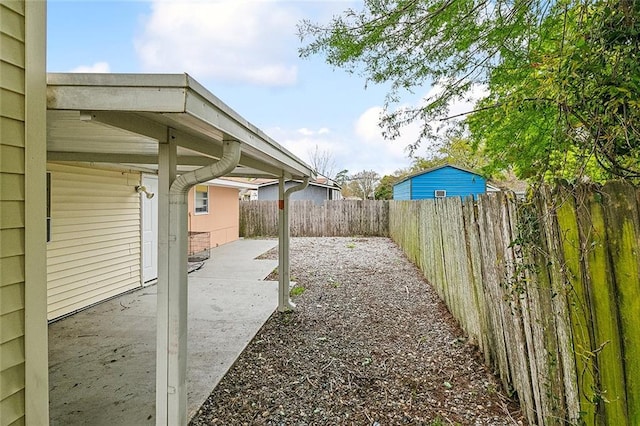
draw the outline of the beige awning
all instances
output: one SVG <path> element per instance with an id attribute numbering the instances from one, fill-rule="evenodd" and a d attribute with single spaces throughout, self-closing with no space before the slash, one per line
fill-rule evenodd
<path id="1" fill-rule="evenodd" d="M 66 73 L 47 75 L 47 148 L 49 161 L 125 164 L 145 170 L 157 170 L 158 158 L 158 143 L 167 140 L 169 127 L 178 144 L 178 171 L 189 171 L 208 164 L 222 155 L 222 141 L 233 140 L 241 142 L 241 159 L 237 168 L 228 176 L 257 177 L 284 177 L 288 179 L 300 179 L 313 175 L 311 168 L 225 104 L 187 74 L 87 74 Z"/>

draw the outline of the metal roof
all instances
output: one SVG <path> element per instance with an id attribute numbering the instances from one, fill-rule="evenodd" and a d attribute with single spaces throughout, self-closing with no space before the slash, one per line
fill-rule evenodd
<path id="1" fill-rule="evenodd" d="M 296 179 L 314 176 L 311 167 L 284 148 L 225 104 L 187 74 L 102 74 L 50 73 L 47 77 L 47 141 L 48 161 L 95 163 L 124 165 L 145 170 L 158 170 L 158 144 L 166 141 L 168 137 L 175 138 L 178 146 L 178 171 L 185 172 L 215 162 L 222 154 L 223 141 L 235 140 L 241 142 L 241 158 L 238 166 L 228 176 L 257 177 L 281 177 Z"/>
<path id="2" fill-rule="evenodd" d="M 339 190 L 342 188 L 340 186 L 336 184 L 332 185 L 330 184 L 317 182 L 309 181 L 307 186 L 314 186 L 332 189 Z M 268 186 L 276 185 L 280 182 L 277 180 L 273 180 L 273 181 L 262 183 L 258 185 L 257 184 L 257 188 L 267 187 Z M 291 180 L 297 183 L 301 182 L 299 180 Z"/>

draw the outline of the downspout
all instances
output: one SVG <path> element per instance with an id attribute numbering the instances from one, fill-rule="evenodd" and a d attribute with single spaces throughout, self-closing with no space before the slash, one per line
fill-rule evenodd
<path id="1" fill-rule="evenodd" d="M 227 174 L 236 168 L 240 159 L 241 150 L 240 149 L 241 144 L 237 141 L 225 141 L 223 147 L 223 155 L 217 162 L 190 172 L 180 175 L 171 186 L 170 193 L 176 195 L 180 194 L 185 195 L 189 190 L 193 186 Z"/>
<path id="2" fill-rule="evenodd" d="M 279 186 L 279 264 L 278 269 L 279 273 L 278 312 L 286 312 L 294 309 L 295 305 L 289 300 L 290 268 L 289 243 L 290 241 L 289 218 L 288 214 L 289 208 L 289 200 L 292 193 L 303 190 L 308 186 L 309 178 L 305 177 L 302 183 L 285 190 L 285 178 L 281 176 Z"/>
<path id="3" fill-rule="evenodd" d="M 236 167 L 240 159 L 241 150 L 239 141 L 226 141 L 223 145 L 223 155 L 217 162 L 177 177 L 169 188 L 169 202 L 168 281 L 162 289 L 158 286 L 158 297 L 161 291 L 166 291 L 168 309 L 166 327 L 166 347 L 160 342 L 157 355 L 159 361 L 166 356 L 166 371 L 161 371 L 163 363 L 159 362 L 156 380 L 166 379 L 166 388 L 162 397 L 166 403 L 166 412 L 161 406 L 157 406 L 157 414 L 166 414 L 166 423 L 161 415 L 157 415 L 157 424 L 170 425 L 187 425 L 187 392 L 186 388 L 187 350 L 187 309 L 188 305 L 187 266 L 188 236 L 188 191 L 195 185 L 229 173 Z"/>

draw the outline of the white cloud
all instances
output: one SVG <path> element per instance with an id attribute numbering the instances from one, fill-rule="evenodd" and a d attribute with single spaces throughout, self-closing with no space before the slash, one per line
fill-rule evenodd
<path id="1" fill-rule="evenodd" d="M 302 128 L 294 130 L 278 127 L 267 130 L 267 133 L 283 146 L 305 162 L 309 163 L 310 158 L 310 153 L 314 151 L 317 145 L 319 151 L 327 151 L 331 153 L 336 160 L 336 167 L 340 169 L 344 168 L 341 162 L 341 158 L 349 154 L 345 141 L 343 138 L 324 127 L 317 130 L 306 128 Z"/>
<path id="2" fill-rule="evenodd" d="M 354 153 L 356 161 L 364 165 L 358 169 L 373 169 L 382 175 L 391 173 L 400 168 L 408 167 L 410 163 L 406 149 L 408 145 L 414 142 L 418 136 L 420 128 L 418 123 L 413 123 L 402 128 L 400 136 L 393 140 L 388 140 L 383 137 L 380 120 L 384 108 L 376 106 L 368 109 L 360 115 L 354 124 L 354 133 L 359 144 L 358 151 Z"/>
<path id="3" fill-rule="evenodd" d="M 303 160 L 309 163 L 309 154 L 317 146 L 319 150 L 331 152 L 334 156 L 337 170 L 346 169 L 353 173 L 363 170 L 374 170 L 381 175 L 390 174 L 399 169 L 408 167 L 412 164 L 406 148 L 417 140 L 421 130 L 422 122 L 414 122 L 401 128 L 399 137 L 393 140 L 387 140 L 383 137 L 380 121 L 383 110 L 382 106 L 374 106 L 365 110 L 358 116 L 353 119 L 350 128 L 337 130 L 326 127 L 313 128 L 304 127 L 293 130 L 276 128 L 267 131 L 277 141 Z M 456 102 L 450 106 L 449 114 L 453 115 L 471 111 L 476 100 L 486 95 L 486 88 L 479 86 L 473 88 L 467 99 Z M 423 141 L 418 154 L 429 156 L 434 147 L 429 142 Z M 437 87 L 431 89 L 417 105 L 422 105 L 427 97 L 438 93 L 441 88 Z M 401 108 L 412 105 L 400 105 Z"/>
<path id="4" fill-rule="evenodd" d="M 110 65 L 106 62 L 97 62 L 92 65 L 87 65 L 79 66 L 69 71 L 75 73 L 110 73 Z"/>
<path id="5" fill-rule="evenodd" d="M 334 157 L 337 171 L 347 168 L 351 174 L 363 170 L 374 170 L 381 175 L 393 173 L 396 169 L 408 167 L 410 162 L 405 151 L 406 145 L 413 142 L 418 130 L 418 126 L 411 126 L 406 129 L 398 140 L 390 141 L 384 139 L 378 123 L 382 108 L 377 106 L 366 110 L 359 116 L 353 120 L 350 128 L 338 131 L 325 127 L 320 127 L 316 129 L 302 128 L 291 130 L 280 128 L 274 128 L 266 130 L 275 140 L 304 161 L 309 162 L 309 154 L 314 151 L 317 146 L 320 151 L 329 151 Z"/>
<path id="6" fill-rule="evenodd" d="M 306 128 L 301 128 L 296 131 L 301 135 L 306 136 L 310 136 L 314 134 L 315 133 L 311 130 Z"/>
<path id="7" fill-rule="evenodd" d="M 187 72 L 201 78 L 211 77 L 230 82 L 239 82 L 267 86 L 286 86 L 295 84 L 297 77 L 297 51 L 296 24 L 300 18 L 290 3 L 271 2 L 252 0 L 220 0 L 216 1 L 154 1 L 151 14 L 146 18 L 141 35 L 136 39 L 135 46 L 144 70 L 155 72 Z"/>
<path id="8" fill-rule="evenodd" d="M 417 141 L 424 123 L 420 121 L 415 121 L 400 128 L 400 136 L 392 141 L 384 141 L 378 125 L 383 110 L 380 106 L 368 110 L 361 116 L 356 124 L 356 132 L 364 141 L 368 141 L 374 146 L 381 143 L 392 144 L 393 148 L 389 155 L 394 155 L 397 159 L 401 154 L 407 159 L 408 155 L 407 147 Z M 436 137 L 445 138 L 447 126 L 454 126 L 457 121 L 463 120 L 466 114 L 474 110 L 475 103 L 489 93 L 485 85 L 474 85 L 463 99 L 456 100 L 449 105 L 447 116 L 453 118 L 449 120 L 432 122 Z M 412 105 L 406 104 L 397 106 L 399 109 L 408 108 L 412 109 L 425 106 L 428 100 L 440 94 L 443 89 L 440 85 L 435 85 L 418 101 Z M 436 151 L 440 142 L 435 140 L 422 140 L 414 155 L 419 156 L 431 157 Z M 406 160 L 406 168 L 411 160 Z"/>
<path id="9" fill-rule="evenodd" d="M 464 114 L 471 112 L 474 108 L 476 102 L 482 98 L 488 95 L 488 88 L 484 85 L 475 85 L 470 88 L 464 99 L 459 99 L 450 104 L 448 114 L 449 117 L 455 117 L 458 119 L 464 119 Z M 424 97 L 425 100 L 437 96 L 442 93 L 443 89 L 442 85 L 434 85 Z"/>

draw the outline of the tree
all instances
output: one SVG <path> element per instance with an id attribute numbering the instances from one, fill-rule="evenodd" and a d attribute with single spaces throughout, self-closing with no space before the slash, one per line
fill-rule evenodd
<path id="1" fill-rule="evenodd" d="M 341 186 L 344 185 L 348 178 L 348 169 L 344 169 L 339 172 L 335 176 L 334 180 L 337 184 Z"/>
<path id="2" fill-rule="evenodd" d="M 632 178 L 640 176 L 640 105 L 640 54 L 640 3 L 603 1 L 591 2 L 561 2 L 562 7 L 545 21 L 531 39 L 527 56 L 508 54 L 503 57 L 503 65 L 490 73 L 491 93 L 466 120 L 475 143 L 484 144 L 495 168 L 511 164 L 520 176 L 576 179 L 586 175 L 594 180 L 603 180 L 615 176 Z"/>
<path id="3" fill-rule="evenodd" d="M 334 174 L 336 166 L 334 157 L 332 153 L 328 150 L 320 150 L 316 144 L 314 150 L 309 152 L 309 160 L 310 164 L 315 171 L 319 174 L 330 179 L 334 179 L 335 178 Z"/>
<path id="4" fill-rule="evenodd" d="M 451 137 L 440 146 L 432 157 L 428 158 L 416 156 L 413 161 L 411 170 L 415 172 L 446 164 L 456 165 L 465 168 L 476 171 L 482 171 L 487 165 L 489 161 L 481 147 L 473 147 L 470 140 L 462 137 Z"/>
<path id="5" fill-rule="evenodd" d="M 375 190 L 375 199 L 382 200 L 389 200 L 393 198 L 393 185 L 397 182 L 398 178 L 392 175 L 384 175 L 380 180 Z"/>
<path id="6" fill-rule="evenodd" d="M 347 199 L 350 198 L 361 198 L 360 191 L 358 184 L 354 181 L 346 180 L 341 188 L 341 193 L 343 197 Z"/>
<path id="7" fill-rule="evenodd" d="M 372 170 L 364 170 L 351 176 L 350 179 L 351 183 L 355 184 L 356 196 L 364 200 L 374 198 L 375 196 L 374 190 L 379 179 L 380 178 L 378 173 Z"/>
<path id="8" fill-rule="evenodd" d="M 640 177 L 640 40 L 640 2 L 632 0 L 536 0 L 525 1 L 497 0 L 489 2 L 482 0 L 365 0 L 362 11 L 348 10 L 325 25 L 304 21 L 299 25 L 300 36 L 308 42 L 301 50 L 301 55 L 323 54 L 329 64 L 362 74 L 370 82 L 391 84 L 385 101 L 384 134 L 391 139 L 398 136 L 401 126 L 417 120 L 422 123 L 422 133 L 409 148 L 414 149 L 424 140 L 438 140 L 443 133 L 435 131 L 438 126 L 465 126 L 474 146 L 483 146 L 493 170 L 512 167 L 520 176 L 532 178 L 557 175 L 579 176 L 592 170 L 604 176 Z M 488 94 L 479 102 L 467 121 L 465 113 L 451 118 L 447 109 L 452 103 L 466 98 L 474 87 L 485 87 Z M 403 94 L 428 85 L 439 88 L 416 107 L 396 108 Z"/>
<path id="9" fill-rule="evenodd" d="M 401 169 L 396 171 L 391 175 L 386 175 L 381 178 L 375 190 L 375 199 L 382 200 L 389 200 L 393 198 L 393 187 L 395 183 L 396 183 L 409 174 L 409 170 Z"/>

